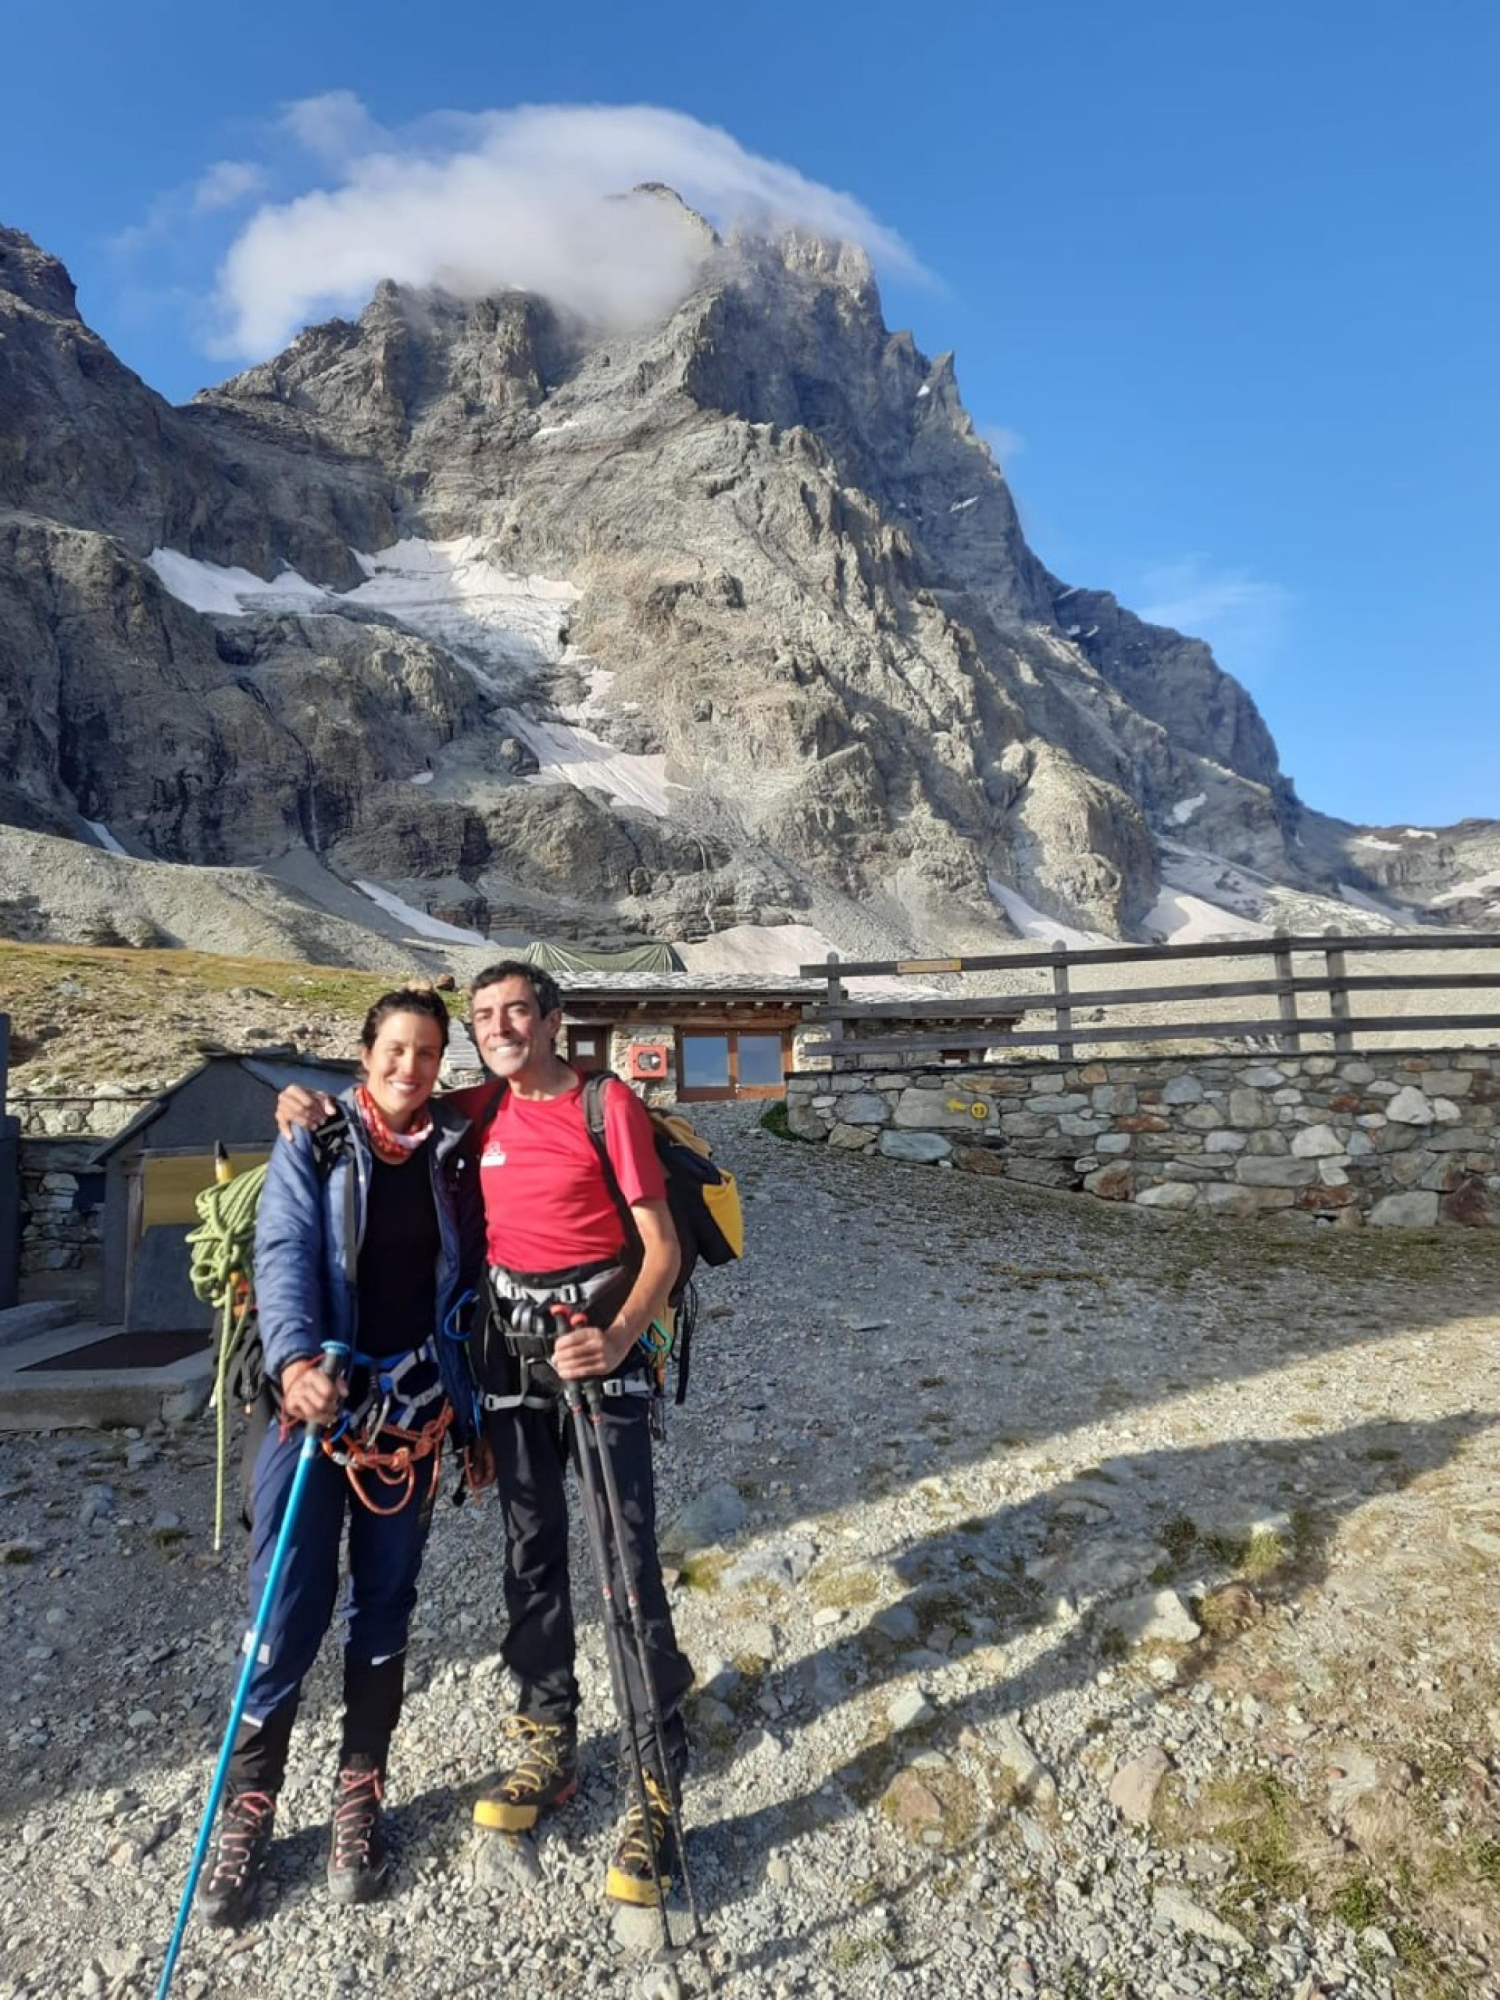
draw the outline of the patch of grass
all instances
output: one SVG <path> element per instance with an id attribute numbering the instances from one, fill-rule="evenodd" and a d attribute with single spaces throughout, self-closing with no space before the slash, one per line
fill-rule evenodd
<path id="1" fill-rule="evenodd" d="M 1213 1780 L 1205 1787 L 1198 1815 L 1215 1840 L 1232 1848 L 1242 1873 L 1258 1891 L 1274 1898 L 1292 1900 L 1308 1890 L 1307 1878 L 1295 1855 L 1295 1822 L 1305 1810 L 1293 1792 L 1277 1777 L 1263 1773 L 1236 1773 Z"/>
<path id="2" fill-rule="evenodd" d="M 14 1543 L 5 1549 L 3 1558 L 5 1565 L 20 1566 L 32 1563 L 36 1557 L 36 1551 L 30 1547 Z"/>
<path id="3" fill-rule="evenodd" d="M 775 1138 L 793 1143 L 811 1143 L 790 1128 L 788 1110 L 785 1101 L 776 1101 L 769 1104 L 760 1116 L 759 1123 L 760 1127 Z"/>
<path id="4" fill-rule="evenodd" d="M 1289 1553 L 1287 1546 L 1279 1535 L 1269 1530 L 1260 1529 L 1253 1533 L 1240 1561 L 1240 1572 L 1249 1581 L 1259 1581 L 1267 1578 L 1282 1567 Z"/>
<path id="5" fill-rule="evenodd" d="M 178 1527 L 165 1527 L 151 1531 L 151 1537 L 156 1546 L 164 1550 L 169 1550 L 179 1543 L 187 1539 L 188 1530 Z"/>
<path id="6" fill-rule="evenodd" d="M 833 1938 L 828 1945 L 828 1956 L 832 1965 L 841 1972 L 851 1971 L 873 1958 L 883 1954 L 883 1946 L 879 1939 L 871 1937 L 860 1937 L 846 1931 Z"/>
<path id="7" fill-rule="evenodd" d="M 814 1573 L 808 1580 L 808 1590 L 815 1604 L 821 1608 L 851 1609 L 873 1603 L 879 1593 L 878 1581 L 873 1573 L 865 1571 L 836 1570 L 820 1574 Z"/>
<path id="8" fill-rule="evenodd" d="M 1383 1890 L 1369 1875 L 1359 1874 L 1347 1881 L 1330 1902 L 1330 1914 L 1357 1932 L 1379 1923 L 1386 1913 L 1387 1903 Z"/>
<path id="9" fill-rule="evenodd" d="M 730 1559 L 726 1553 L 718 1551 L 693 1554 L 684 1558 L 680 1566 L 680 1580 L 686 1588 L 712 1593 L 720 1588 L 724 1572 L 729 1565 Z"/>

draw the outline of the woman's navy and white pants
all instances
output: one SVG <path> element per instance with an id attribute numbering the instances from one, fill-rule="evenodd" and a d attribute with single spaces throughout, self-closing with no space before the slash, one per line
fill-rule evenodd
<path id="1" fill-rule="evenodd" d="M 401 1707 L 405 1654 L 432 1510 L 431 1460 L 419 1462 L 414 1490 L 397 1512 L 378 1515 L 356 1498 L 344 1469 L 320 1450 L 309 1467 L 279 1587 L 269 1612 L 230 1774 L 232 1787 L 277 1791 L 304 1678 L 334 1617 L 338 1597 L 344 1529 L 348 1523 L 349 1582 L 345 1614 L 345 1719 L 341 1763 L 358 1753 L 372 1758 L 382 1771 Z M 278 1425 L 268 1430 L 255 1465 L 249 1600 L 252 1616 L 260 1602 L 301 1447 L 301 1425 L 282 1436 Z M 382 1506 L 395 1497 L 384 1488 L 373 1489 Z"/>

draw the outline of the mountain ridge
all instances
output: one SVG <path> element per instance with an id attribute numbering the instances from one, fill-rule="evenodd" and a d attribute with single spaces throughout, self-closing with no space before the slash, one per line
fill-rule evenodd
<path id="1" fill-rule="evenodd" d="M 541 926 L 576 937 L 682 936 L 817 915 L 832 935 L 858 915 L 909 945 L 994 943 L 1015 932 L 1014 905 L 1061 926 L 1140 937 L 1173 915 L 1182 848 L 1311 903 L 1397 898 L 1361 923 L 1485 916 L 1487 887 L 1442 903 L 1500 863 L 1494 823 L 1383 837 L 1312 812 L 1296 797 L 1255 703 L 1199 641 L 1144 623 L 1107 593 L 1062 583 L 1029 549 L 1004 477 L 963 409 L 951 355 L 931 361 L 886 325 L 864 253 L 800 236 L 720 240 L 685 209 L 700 268 L 686 299 L 658 326 L 600 334 L 524 293 L 470 301 L 383 284 L 360 317 L 307 328 L 284 352 L 172 409 L 83 326 L 66 271 L 14 231 L 0 237 L 0 588 L 0 822 L 78 837 L 101 825 L 143 857 L 263 866 L 301 845 L 345 880 L 364 875 L 481 930 Z"/>

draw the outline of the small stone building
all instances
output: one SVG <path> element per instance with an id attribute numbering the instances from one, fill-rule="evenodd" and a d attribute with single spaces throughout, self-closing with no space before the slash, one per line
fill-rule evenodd
<path id="1" fill-rule="evenodd" d="M 106 1174 L 100 1320 L 139 1333 L 181 1333 L 210 1327 L 213 1311 L 193 1297 L 185 1235 L 196 1224 L 195 1196 L 214 1179 L 214 1148 L 221 1142 L 240 1171 L 264 1161 L 274 1140 L 274 1106 L 280 1090 L 290 1082 L 333 1093 L 348 1087 L 354 1066 L 306 1057 L 226 1054 L 211 1056 L 197 1069 L 154 1099 L 96 1152 L 93 1164 Z"/>
<path id="2" fill-rule="evenodd" d="M 650 1103 L 784 1098 L 788 1074 L 818 1066 L 820 1030 L 805 1027 L 801 1011 L 824 992 L 820 982 L 789 977 L 775 982 L 726 974 L 581 972 L 563 977 L 564 1031 L 559 1050 L 574 1068 L 586 1074 L 608 1068 L 640 1089 Z"/>

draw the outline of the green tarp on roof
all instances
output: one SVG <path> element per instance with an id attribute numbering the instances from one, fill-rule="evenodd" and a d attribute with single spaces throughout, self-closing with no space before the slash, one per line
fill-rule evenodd
<path id="1" fill-rule="evenodd" d="M 684 970 L 682 962 L 672 947 L 667 943 L 649 942 L 616 951 L 590 951 L 571 945 L 559 945 L 544 941 L 534 941 L 522 954 L 525 960 L 543 970 L 557 974 L 585 973 L 590 971 L 660 973 Z"/>

